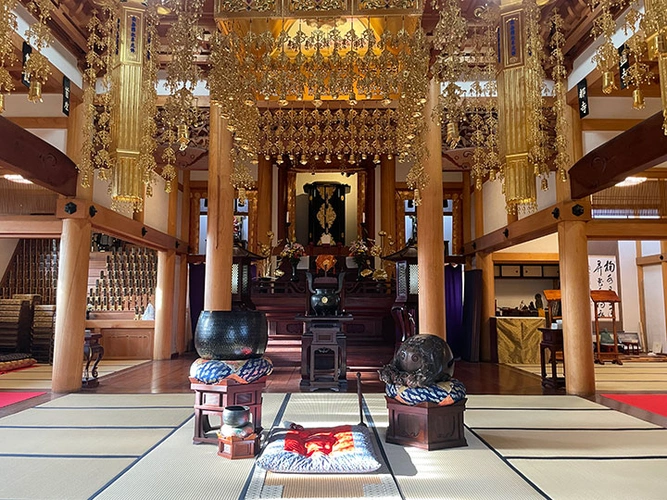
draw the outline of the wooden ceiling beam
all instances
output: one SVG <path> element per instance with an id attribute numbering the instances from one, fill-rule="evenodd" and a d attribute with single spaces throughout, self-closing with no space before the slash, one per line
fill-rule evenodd
<path id="1" fill-rule="evenodd" d="M 661 111 L 603 144 L 587 154 L 573 165 L 569 172 L 571 195 L 573 199 L 580 199 L 612 186 L 630 176 L 657 165 L 667 160 L 667 143 L 662 129 L 663 121 L 663 116 Z"/>
<path id="2" fill-rule="evenodd" d="M 35 135 L 27 131 L 3 117 L 0 117 L 0 160 L 0 165 L 20 175 L 36 184 L 66 196 L 72 196 L 76 195 L 77 175 L 77 168 L 70 158 L 59 150 Z"/>
<path id="3" fill-rule="evenodd" d="M 23 216 L 19 215 L 5 215 L 0 217 L 0 238 L 60 238 L 62 231 L 62 221 L 52 215 Z"/>
<path id="4" fill-rule="evenodd" d="M 173 250 L 181 254 L 188 253 L 188 243 L 175 237 L 146 226 L 142 223 L 131 219 L 89 200 L 70 198 L 57 200 L 56 217 L 60 219 L 75 218 L 89 220 L 93 228 L 100 231 L 128 242 L 162 251 Z"/>
<path id="5" fill-rule="evenodd" d="M 561 202 L 528 216 L 511 223 L 506 226 L 484 235 L 464 244 L 464 255 L 472 255 L 478 252 L 490 253 L 538 238 L 556 232 L 558 227 L 558 223 L 562 221 L 571 221 L 575 220 L 587 222 L 591 220 L 591 212 L 589 200 L 573 201 Z"/>

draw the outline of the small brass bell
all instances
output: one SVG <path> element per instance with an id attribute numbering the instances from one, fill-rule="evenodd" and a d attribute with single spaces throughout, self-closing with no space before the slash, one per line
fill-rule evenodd
<path id="1" fill-rule="evenodd" d="M 614 73 L 611 71 L 604 71 L 602 77 L 602 89 L 603 93 L 608 94 L 617 89 L 614 78 Z"/>
<path id="2" fill-rule="evenodd" d="M 33 79 L 30 83 L 28 96 L 28 100 L 33 103 L 42 102 L 42 83 Z"/>
<path id="3" fill-rule="evenodd" d="M 633 90 L 633 108 L 638 110 L 646 108 L 645 107 L 645 102 L 643 93 L 641 89 L 637 88 Z"/>

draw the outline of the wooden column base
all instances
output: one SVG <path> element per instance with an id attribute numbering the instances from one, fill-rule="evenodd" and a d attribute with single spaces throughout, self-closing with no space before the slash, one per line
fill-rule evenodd
<path id="1" fill-rule="evenodd" d="M 467 446 L 467 442 L 465 438 L 463 415 L 467 398 L 448 406 L 439 406 L 433 403 L 422 403 L 412 406 L 401 403 L 392 398 L 385 397 L 389 414 L 389 425 L 386 437 L 388 443 L 418 447 L 423 449 L 430 450 Z"/>

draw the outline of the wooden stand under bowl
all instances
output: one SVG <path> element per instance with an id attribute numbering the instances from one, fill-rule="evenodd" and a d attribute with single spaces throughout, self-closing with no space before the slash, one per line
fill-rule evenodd
<path id="1" fill-rule="evenodd" d="M 385 396 L 389 413 L 389 426 L 387 431 L 386 440 L 389 443 L 412 446 L 428 450 L 436 450 L 440 449 L 467 446 L 467 442 L 464 434 L 464 424 L 463 415 L 467 398 L 451 405 L 443 406 L 428 402 L 421 403 L 416 405 L 407 405 Z"/>

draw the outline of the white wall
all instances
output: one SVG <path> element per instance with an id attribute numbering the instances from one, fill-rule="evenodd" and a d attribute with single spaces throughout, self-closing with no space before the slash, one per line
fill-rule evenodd
<path id="1" fill-rule="evenodd" d="M 67 131 L 66 129 L 25 129 L 34 135 L 35 135 L 59 150 L 64 153 L 66 153 Z"/>
<path id="2" fill-rule="evenodd" d="M 661 254 L 660 241 L 651 240 L 649 241 L 641 241 L 641 256 L 646 256 L 657 255 Z"/>
<path id="3" fill-rule="evenodd" d="M 507 213 L 505 209 L 505 199 L 502 190 L 502 185 L 500 181 L 493 182 L 484 182 L 482 193 L 483 201 L 483 213 L 484 235 L 503 227 L 507 225 Z"/>
<path id="4" fill-rule="evenodd" d="M 153 228 L 162 232 L 167 233 L 168 226 L 169 194 L 165 192 L 165 180 L 160 176 L 156 176 L 157 180 L 153 187 L 153 195 L 145 199 L 144 216 L 144 223 L 149 227 Z M 172 188 L 177 189 L 177 184 Z"/>
<path id="5" fill-rule="evenodd" d="M 0 281 L 4 275 L 16 248 L 16 247 L 20 239 L 0 238 Z"/>
<path id="6" fill-rule="evenodd" d="M 559 253 L 558 236 L 556 232 L 548 235 L 523 243 L 512 246 L 498 251 L 498 253 Z"/>
<path id="7" fill-rule="evenodd" d="M 639 324 L 641 320 L 640 312 L 639 291 L 639 286 L 636 262 L 636 246 L 635 241 L 618 241 L 619 268 L 619 281 L 621 296 L 621 304 L 623 323 L 622 327 L 624 331 L 635 332 L 639 332 Z"/>
<path id="8" fill-rule="evenodd" d="M 495 279 L 495 296 L 498 307 L 519 307 L 522 300 L 527 307 L 531 301 L 535 301 L 535 296 L 538 292 L 542 296 L 543 302 L 546 306 L 546 301 L 544 298 L 544 290 L 553 289 L 554 285 L 553 280 L 549 279 Z"/>
<path id="9" fill-rule="evenodd" d="M 662 272 L 661 265 L 644 266 L 644 289 L 646 313 L 646 321 L 645 330 L 648 343 L 647 348 L 651 351 L 655 342 L 662 343 L 662 351 L 667 351 L 667 341 L 665 329 L 664 290 L 662 280 Z"/>

